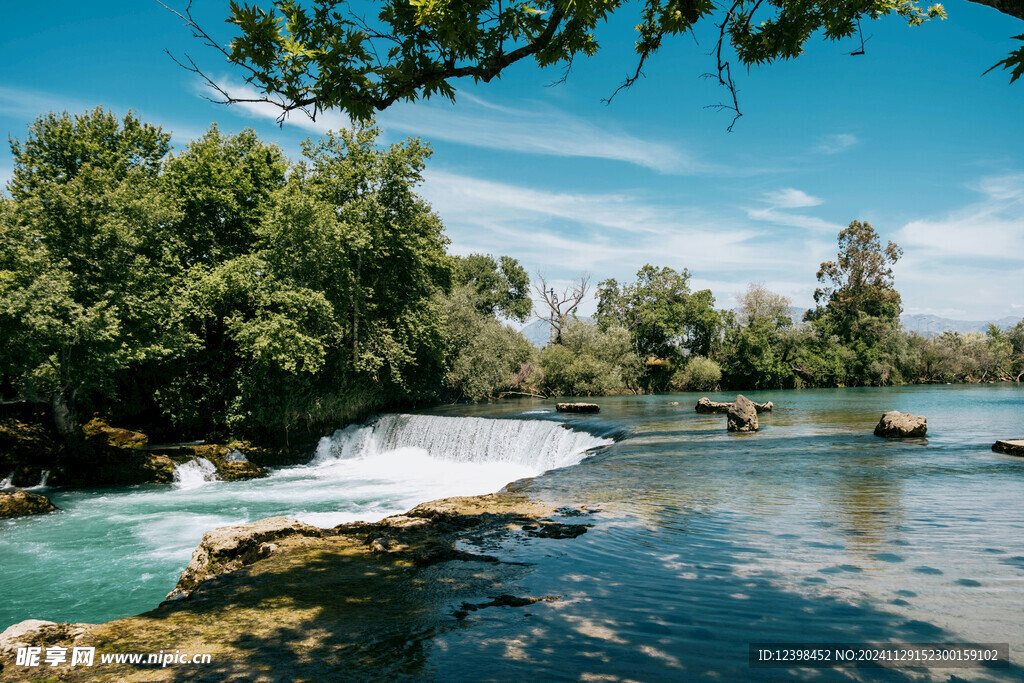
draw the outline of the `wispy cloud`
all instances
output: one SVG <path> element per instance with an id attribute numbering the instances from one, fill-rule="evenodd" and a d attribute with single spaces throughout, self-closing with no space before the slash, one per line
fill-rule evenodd
<path id="1" fill-rule="evenodd" d="M 767 206 L 744 209 L 749 219 L 757 221 L 767 222 L 779 225 L 813 231 L 835 233 L 842 229 L 842 226 L 817 217 L 794 212 L 790 210 L 824 205 L 824 200 L 792 187 L 779 190 L 762 194 L 761 199 Z"/>
<path id="2" fill-rule="evenodd" d="M 905 302 L 942 302 L 944 315 L 971 320 L 1005 315 L 1024 303 L 1024 263 L 1020 260 L 1024 250 L 1024 174 L 1008 174 L 985 178 L 969 186 L 980 195 L 979 200 L 941 216 L 911 221 L 896 232 L 894 240 L 904 248 L 904 257 L 894 269 Z"/>
<path id="3" fill-rule="evenodd" d="M 565 193 L 477 179 L 447 172 L 427 171 L 422 193 L 444 219 L 457 254 L 480 251 L 513 255 L 529 267 L 546 269 L 556 278 L 587 270 L 597 277 L 631 277 L 644 262 L 679 269 L 685 267 L 705 278 L 718 273 L 720 281 L 739 276 L 739 287 L 746 284 L 747 271 L 756 269 L 758 279 L 784 278 L 792 271 L 793 243 L 736 222 L 735 216 L 719 215 L 626 192 L 613 195 L 594 193 Z M 799 268 L 813 274 L 817 263 L 802 264 Z"/>
<path id="4" fill-rule="evenodd" d="M 398 103 L 378 115 L 377 122 L 385 132 L 421 136 L 427 139 L 487 149 L 553 156 L 603 159 L 627 163 L 670 174 L 693 174 L 714 172 L 716 167 L 698 161 L 676 145 L 646 140 L 610 126 L 604 127 L 542 103 L 535 103 L 530 109 L 507 107 L 461 93 L 457 106 L 444 102 Z M 351 120 L 345 115 L 332 110 L 318 113 L 316 121 L 298 112 L 289 115 L 284 123 L 316 134 L 351 126 Z M 281 109 L 269 102 L 240 102 L 235 105 L 255 117 L 276 120 L 281 116 Z M 256 88 L 227 79 L 221 84 L 233 97 L 255 99 L 261 97 Z M 198 86 L 200 95 L 210 95 L 206 87 Z"/>
<path id="5" fill-rule="evenodd" d="M 12 88 L 0 86 L 0 116 L 21 120 L 27 124 L 41 114 L 51 111 L 65 111 L 78 112 L 86 110 L 90 106 L 74 99 L 40 91 Z"/>
<path id="6" fill-rule="evenodd" d="M 961 261 L 966 257 L 981 257 L 998 261 L 1010 261 L 1019 264 L 1024 253 L 1024 173 L 985 178 L 969 187 L 983 196 L 980 200 L 940 217 L 916 220 L 907 224 L 897 232 L 898 241 L 904 248 L 911 247 L 926 253 L 933 259 Z"/>
<path id="7" fill-rule="evenodd" d="M 857 145 L 859 141 L 855 135 L 847 133 L 836 134 L 825 137 L 816 148 L 817 151 L 826 154 L 835 154 L 843 152 Z"/>
<path id="8" fill-rule="evenodd" d="M 714 166 L 699 161 L 677 145 L 643 139 L 622 130 L 611 124 L 599 125 L 546 104 L 535 102 L 528 108 L 513 108 L 494 104 L 470 95 L 461 95 L 459 103 L 454 106 L 447 103 L 419 103 L 398 105 L 380 116 L 384 129 L 460 144 L 490 149 L 566 157 L 581 157 L 618 161 L 673 174 L 693 174 L 714 172 Z"/>
<path id="9" fill-rule="evenodd" d="M 784 189 L 766 193 L 762 195 L 764 200 L 774 207 L 779 208 L 800 208 L 816 206 L 823 204 L 824 200 L 797 189 L 791 188 L 782 188 Z"/>

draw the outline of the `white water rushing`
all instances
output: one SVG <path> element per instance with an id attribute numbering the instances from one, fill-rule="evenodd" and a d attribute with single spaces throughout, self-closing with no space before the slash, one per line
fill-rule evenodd
<path id="1" fill-rule="evenodd" d="M 13 479 L 15 472 L 13 469 L 8 476 L 0 481 L 0 489 L 13 488 Z"/>
<path id="2" fill-rule="evenodd" d="M 199 457 L 176 466 L 173 475 L 174 484 L 178 487 L 184 489 L 191 489 L 219 479 L 216 468 L 212 462 L 205 458 Z"/>
<path id="3" fill-rule="evenodd" d="M 151 609 L 172 588 L 206 530 L 283 514 L 324 528 L 356 520 L 373 521 L 406 511 L 420 503 L 440 498 L 496 492 L 509 482 L 582 461 L 589 449 L 612 442 L 549 421 L 386 415 L 367 425 L 354 425 L 321 440 L 316 458 L 308 465 L 273 469 L 265 479 L 234 482 L 216 481 L 214 465 L 201 457 L 177 466 L 174 485 L 150 485 L 91 490 L 47 490 L 61 513 L 5 521 L 0 532 L 0 629 L 25 618 L 94 623 Z"/>
<path id="4" fill-rule="evenodd" d="M 314 464 L 324 464 L 332 460 L 359 457 L 372 457 L 409 448 L 419 449 L 434 459 L 462 463 L 489 463 L 521 466 L 534 474 L 580 462 L 587 450 L 612 442 L 584 432 L 575 431 L 553 422 L 537 420 L 509 420 L 468 417 L 444 417 L 424 415 L 385 415 L 369 425 L 352 425 L 320 440 Z"/>

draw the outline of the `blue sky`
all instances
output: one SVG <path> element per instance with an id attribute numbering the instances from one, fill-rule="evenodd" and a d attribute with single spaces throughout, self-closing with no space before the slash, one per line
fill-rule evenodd
<path id="1" fill-rule="evenodd" d="M 719 306 L 730 308 L 749 282 L 760 282 L 792 298 L 795 306 L 810 306 L 819 262 L 835 256 L 837 231 L 854 219 L 870 221 L 883 237 L 900 243 L 905 255 L 894 271 L 906 312 L 977 320 L 1024 314 L 1024 81 L 1010 86 L 1004 73 L 981 74 L 1016 46 L 1009 36 L 1024 33 L 1024 23 L 979 5 L 958 1 L 945 4 L 950 19 L 911 29 L 895 18 L 866 24 L 867 55 L 848 56 L 860 44 L 813 41 L 800 59 L 736 73 L 743 117 L 728 134 L 729 115 L 708 108 L 728 95 L 700 74 L 712 69 L 710 34 L 674 40 L 645 69 L 645 78 L 608 105 L 601 103 L 634 67 L 635 7 L 598 30 L 603 50 L 596 58 L 578 60 L 566 84 L 549 87 L 562 73 L 522 62 L 491 84 L 460 83 L 456 105 L 437 100 L 398 105 L 378 117 L 388 142 L 419 134 L 435 147 L 422 191 L 446 223 L 455 253 L 486 252 L 515 256 L 532 272 L 561 283 L 588 271 L 594 282 L 610 277 L 629 280 L 643 263 L 690 269 L 695 288 L 711 287 Z M 328 113 L 315 124 L 297 115 L 278 128 L 275 110 L 254 106 L 227 107 L 207 102 L 201 85 L 163 52 L 190 53 L 220 82 L 241 92 L 240 75 L 195 42 L 180 21 L 153 1 L 113 1 L 102 3 L 21 3 L 6 10 L 0 40 L 0 130 L 20 139 L 34 116 L 49 110 L 82 111 L 100 104 L 121 114 L 130 108 L 174 133 L 175 144 L 182 147 L 216 121 L 225 131 L 251 127 L 296 157 L 300 139 L 348 124 L 342 115 Z M 227 2 L 205 1 L 197 16 L 227 37 Z M 0 155 L 0 181 L 6 182 L 13 162 L 6 147 Z"/>

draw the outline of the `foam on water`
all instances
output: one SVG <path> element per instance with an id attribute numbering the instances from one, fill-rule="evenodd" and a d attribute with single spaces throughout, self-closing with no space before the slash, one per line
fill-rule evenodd
<path id="1" fill-rule="evenodd" d="M 177 487 L 184 489 L 190 489 L 199 487 L 205 484 L 219 479 L 216 468 L 210 460 L 200 457 L 176 466 L 173 475 L 174 482 Z"/>
<path id="2" fill-rule="evenodd" d="M 612 442 L 550 422 L 539 421 L 387 415 L 367 425 L 352 425 L 321 441 L 314 461 L 308 465 L 275 469 L 266 478 L 241 482 L 217 481 L 215 465 L 201 457 L 176 466 L 173 485 L 149 485 L 112 489 L 47 492 L 63 512 L 43 517 L 12 520 L 0 538 L 3 571 L 0 575 L 0 629 L 25 618 L 95 622 L 138 613 L 154 607 L 173 586 L 205 531 L 283 514 L 323 528 L 357 520 L 375 521 L 433 499 L 494 492 L 509 482 L 581 461 L 589 449 Z"/>

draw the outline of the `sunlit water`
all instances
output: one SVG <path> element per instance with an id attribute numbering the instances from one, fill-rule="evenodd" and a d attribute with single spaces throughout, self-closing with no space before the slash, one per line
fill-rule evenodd
<path id="1" fill-rule="evenodd" d="M 550 473 L 521 487 L 537 495 L 602 507 L 594 529 L 572 542 L 548 541 L 517 589 L 524 594 L 562 596 L 550 609 L 488 611 L 473 626 L 439 636 L 431 660 L 438 676 L 486 674 L 501 657 L 503 677 L 529 676 L 618 680 L 798 678 L 827 680 L 878 679 L 880 671 L 750 669 L 747 661 L 749 642 L 1009 642 L 1013 663 L 1024 657 L 1024 459 L 991 452 L 995 439 L 1020 437 L 1024 428 L 1024 389 L 1018 385 L 819 390 L 798 392 L 750 392 L 752 399 L 775 401 L 775 412 L 761 415 L 762 432 L 752 435 L 726 434 L 724 415 L 697 415 L 692 408 L 699 394 L 605 398 L 595 422 L 614 422 L 632 430 L 632 435 L 578 466 Z M 885 440 L 871 434 L 882 412 L 892 409 L 928 416 L 928 439 Z M 958 669 L 886 672 L 889 679 L 916 678 L 980 680 L 1024 680 L 1024 669 L 1001 671 Z M 522 560 L 541 551 L 524 547 Z"/>
<path id="2" fill-rule="evenodd" d="M 746 655 L 749 642 L 1009 642 L 1014 663 L 1024 651 L 1024 459 L 991 452 L 994 440 L 1024 436 L 1024 387 L 1010 385 L 755 392 L 749 398 L 775 401 L 775 412 L 761 415 L 762 432 L 750 435 L 726 434 L 724 415 L 698 415 L 692 410 L 698 394 L 600 398 L 600 415 L 557 416 L 549 402 L 531 401 L 440 408 L 427 412 L 461 419 L 428 424 L 432 418 L 387 418 L 374 435 L 352 426 L 323 447 L 313 465 L 279 470 L 266 480 L 233 484 L 214 482 L 188 489 L 156 486 L 92 492 L 50 492 L 64 513 L 10 523 L 0 531 L 0 626 L 29 617 L 96 622 L 149 609 L 172 587 L 204 529 L 285 513 L 324 526 L 399 512 L 430 498 L 496 490 L 507 482 L 549 471 L 512 487 L 548 500 L 600 508 L 588 533 L 574 540 L 534 540 L 505 547 L 506 556 L 526 564 L 504 591 L 520 595 L 555 595 L 562 599 L 528 608 L 490 608 L 461 621 L 449 618 L 423 637 L 425 658 L 405 675 L 440 679 L 745 680 L 756 678 L 939 680 L 1023 680 L 1022 669 L 901 671 L 749 669 Z M 928 416 L 928 439 L 886 440 L 872 435 L 881 413 L 892 409 Z M 496 432 L 491 420 L 465 420 L 467 416 L 531 420 Z M 584 451 L 611 434 L 620 440 L 582 461 Z M 402 439 L 413 439 L 424 448 L 410 448 Z M 452 438 L 461 429 L 476 436 Z M 400 656 L 391 670 L 403 672 Z"/>

